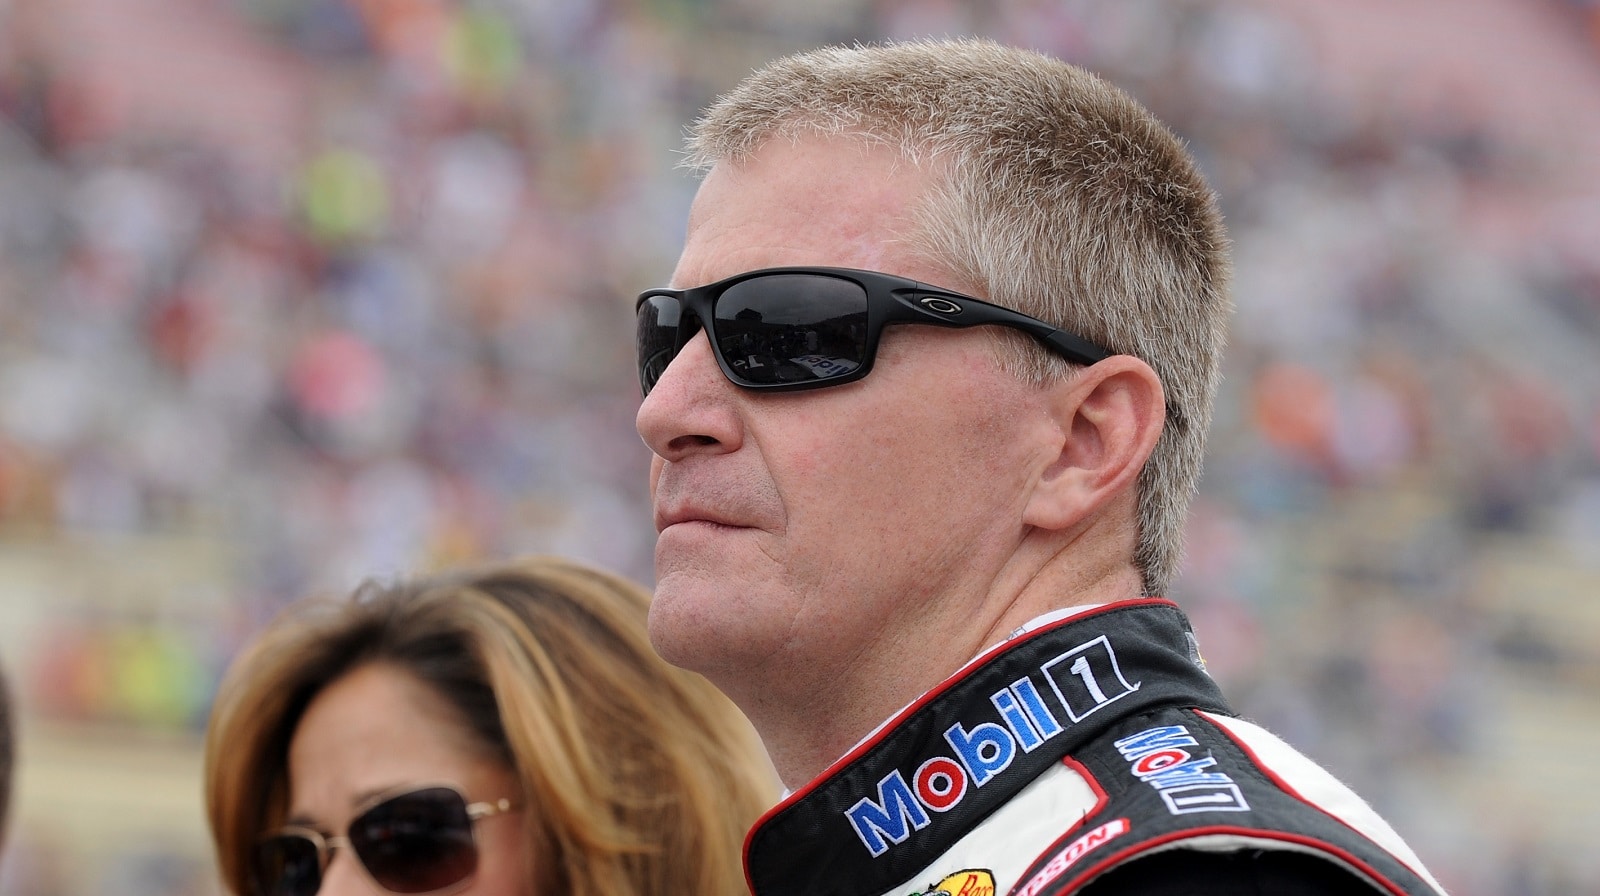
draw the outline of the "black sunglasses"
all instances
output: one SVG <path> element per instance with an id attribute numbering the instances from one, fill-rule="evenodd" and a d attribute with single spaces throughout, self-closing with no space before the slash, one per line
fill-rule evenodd
<path id="1" fill-rule="evenodd" d="M 685 289 L 655 288 L 642 293 L 636 303 L 638 364 L 642 389 L 647 396 L 672 360 L 700 328 L 704 327 L 721 370 L 732 383 L 748 389 L 777 391 L 821 388 L 859 380 L 870 371 L 883 327 L 892 323 L 914 323 L 959 328 L 993 324 L 1023 331 L 1071 362 L 1090 365 L 1113 354 L 1080 337 L 1025 314 L 913 280 L 876 272 L 828 267 L 780 267 L 745 272 L 711 284 Z"/>
<path id="2" fill-rule="evenodd" d="M 290 824 L 256 845 L 251 872 L 255 896 L 315 896 L 322 884 L 322 877 L 334 849 L 348 847 L 378 886 L 395 894 L 442 893 L 468 880 L 477 869 L 478 853 L 472 826 L 478 819 L 513 809 L 509 799 L 469 804 L 461 793 L 449 786 L 431 786 L 386 797 L 360 813 L 351 821 L 346 836 L 326 836 L 313 829 Z"/>

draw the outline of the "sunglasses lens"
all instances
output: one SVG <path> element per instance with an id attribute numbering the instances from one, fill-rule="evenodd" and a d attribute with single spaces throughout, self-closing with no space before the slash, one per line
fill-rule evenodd
<path id="1" fill-rule="evenodd" d="M 737 378 L 747 385 L 800 384 L 843 377 L 858 369 L 865 359 L 868 303 L 865 288 L 852 281 L 822 273 L 771 274 L 744 280 L 726 289 L 716 301 L 714 316 L 719 352 Z"/>
<path id="2" fill-rule="evenodd" d="M 350 844 L 377 884 L 394 893 L 424 893 L 448 888 L 468 878 L 476 869 L 478 856 L 472 833 L 472 823 L 461 795 L 449 788 L 433 788 L 401 795 L 374 806 L 352 822 L 349 833 Z"/>
<path id="3" fill-rule="evenodd" d="M 313 896 L 320 887 L 320 859 L 317 847 L 311 840 L 301 836 L 283 835 L 264 840 L 257 845 L 254 855 L 253 874 L 255 896 Z"/>
<path id="4" fill-rule="evenodd" d="M 652 388 L 680 349 L 679 326 L 682 317 L 680 301 L 668 296 L 652 296 L 638 307 L 636 342 L 642 387 L 647 394 Z"/>

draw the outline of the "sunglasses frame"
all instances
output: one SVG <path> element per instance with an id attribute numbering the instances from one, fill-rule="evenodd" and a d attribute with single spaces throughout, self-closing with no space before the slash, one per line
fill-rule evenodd
<path id="1" fill-rule="evenodd" d="M 873 366 L 882 330 L 889 324 L 907 323 L 959 328 L 992 325 L 1008 327 L 1030 335 L 1048 349 L 1071 362 L 1088 366 L 1115 354 L 1082 337 L 1025 314 L 963 294 L 902 277 L 871 271 L 836 267 L 792 266 L 750 270 L 710 284 L 683 289 L 655 288 L 641 293 L 635 302 L 636 317 L 651 298 L 671 298 L 680 304 L 678 332 L 669 360 L 660 367 L 662 374 L 698 330 L 705 329 L 715 358 L 725 377 L 736 386 L 755 391 L 799 391 L 841 385 L 864 378 Z M 854 282 L 866 295 L 867 324 L 862 359 L 856 368 L 842 374 L 792 382 L 764 383 L 750 381 L 737 374 L 723 354 L 715 328 L 715 304 L 732 287 L 751 280 L 778 275 L 810 275 Z M 648 381 L 646 368 L 660 352 L 650 358 L 638 357 L 641 388 L 647 396 L 654 384 Z M 692 314 L 698 325 L 689 328 L 687 321 Z"/>
<path id="2" fill-rule="evenodd" d="M 381 890 L 387 893 L 401 893 L 383 886 L 349 838 L 348 832 L 367 813 L 391 801 L 427 791 L 442 790 L 450 791 L 460 798 L 469 822 L 469 831 L 474 851 L 478 850 L 476 823 L 481 819 L 513 811 L 518 808 L 511 799 L 503 797 L 492 801 L 470 802 L 460 788 L 446 783 L 430 783 L 418 785 L 409 785 L 377 794 L 362 803 L 352 815 L 343 835 L 328 835 L 305 825 L 284 825 L 256 841 L 262 844 L 282 838 L 297 838 L 307 840 L 315 847 L 317 855 L 317 889 L 313 893 L 320 892 L 326 870 L 336 849 L 346 849 L 367 877 Z M 475 870 L 461 879 L 438 889 L 406 894 L 402 896 L 432 896 L 453 892 L 473 878 Z M 265 890 L 252 870 L 252 880 L 255 891 L 262 894 Z"/>

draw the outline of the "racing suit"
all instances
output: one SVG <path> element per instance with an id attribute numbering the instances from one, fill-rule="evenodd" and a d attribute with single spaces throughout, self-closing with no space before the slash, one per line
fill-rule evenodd
<path id="1" fill-rule="evenodd" d="M 746 838 L 746 870 L 754 896 L 915 896 L 919 894 L 1049 896 L 1081 892 L 1099 877 L 1151 864 L 1136 861 L 1158 856 L 1178 868 L 1222 855 L 1287 856 L 1306 869 L 1349 880 L 1352 893 L 1443 894 L 1442 889 L 1390 827 L 1335 778 L 1267 732 L 1234 716 L 1204 668 L 1186 618 L 1169 600 L 1145 599 L 1104 605 L 1024 633 L 990 650 L 893 718 L 869 739 L 765 815 Z"/>

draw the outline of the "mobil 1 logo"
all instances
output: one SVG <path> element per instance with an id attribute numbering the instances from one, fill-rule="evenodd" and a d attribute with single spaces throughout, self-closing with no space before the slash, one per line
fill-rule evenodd
<path id="1" fill-rule="evenodd" d="M 993 713 L 981 710 L 944 728 L 942 749 L 918 757 L 916 762 L 891 769 L 872 792 L 862 795 L 843 813 L 870 856 L 880 857 L 930 824 L 934 815 L 952 811 L 969 795 L 1003 774 L 1019 754 L 1030 753 L 1102 708 L 1138 690 L 1140 684 L 1127 681 L 1108 637 L 1103 635 L 1059 655 L 988 696 Z M 1046 686 L 1056 694 L 1059 710 L 1048 706 L 1044 697 Z"/>
<path id="2" fill-rule="evenodd" d="M 1138 689 L 1138 684 L 1130 684 L 1125 678 L 1107 637 L 1102 635 L 1041 666 L 1041 670 L 1051 685 L 1072 722 L 1076 723 L 1102 707 Z"/>

